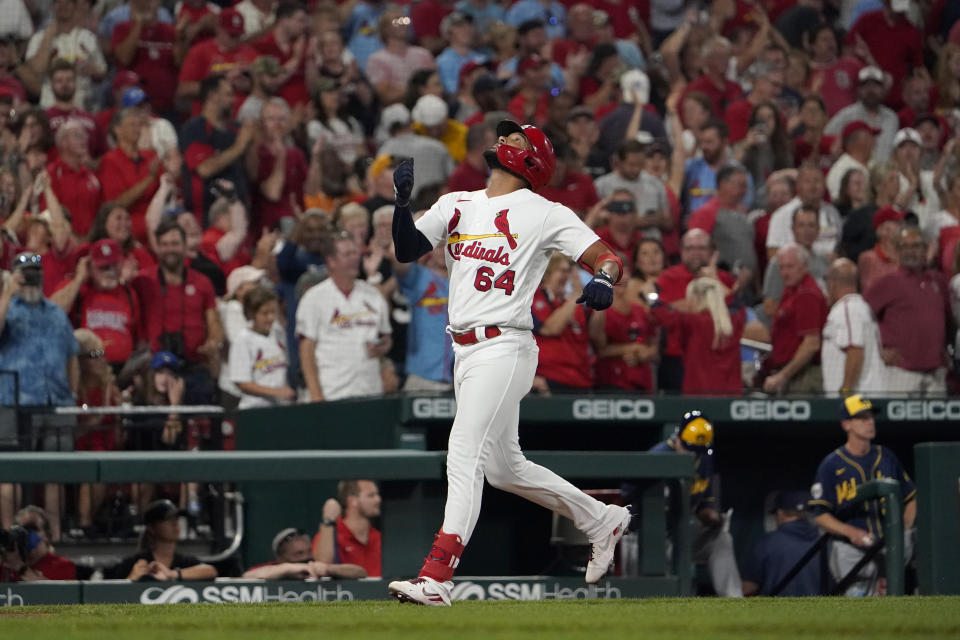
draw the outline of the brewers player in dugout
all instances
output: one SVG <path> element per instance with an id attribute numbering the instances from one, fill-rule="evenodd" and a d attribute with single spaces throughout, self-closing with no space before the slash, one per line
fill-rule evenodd
<path id="1" fill-rule="evenodd" d="M 873 443 L 876 430 L 871 402 L 859 395 L 850 395 L 841 404 L 841 425 L 846 434 L 846 443 L 826 456 L 818 467 L 811 491 L 811 506 L 817 525 L 835 536 L 831 546 L 829 569 L 834 578 L 839 581 L 850 572 L 863 556 L 883 535 L 881 507 L 878 501 L 853 503 L 859 485 L 878 478 L 890 478 L 899 482 L 903 501 L 904 549 L 904 560 L 909 562 L 913 547 L 913 527 L 916 517 L 916 488 L 894 453 L 885 447 Z M 876 561 L 871 561 L 861 571 L 845 593 L 849 596 L 862 596 L 883 594 Z"/>
<path id="2" fill-rule="evenodd" d="M 631 512 L 625 507 L 602 504 L 547 469 L 525 459 L 518 441 L 519 403 L 531 388 L 538 362 L 538 350 L 532 334 L 531 304 L 552 252 L 561 251 L 595 274 L 578 300 L 597 310 L 609 307 L 622 272 L 622 261 L 569 209 L 533 193 L 550 181 L 556 163 L 551 143 L 538 128 L 503 120 L 497 127 L 498 143 L 483 153 L 492 173 L 486 190 L 448 193 L 414 224 L 409 204 L 413 183 L 413 168 L 408 160 L 395 169 L 396 203 L 392 227 L 397 257 L 402 263 L 415 260 L 440 245 L 445 247 L 449 276 L 449 328 L 455 350 L 454 383 L 457 411 L 449 438 L 447 463 L 448 491 L 443 523 L 416 579 L 390 582 L 387 589 L 401 601 L 427 605 L 449 605 L 453 573 L 478 521 L 484 478 L 494 487 L 512 492 L 571 519 L 593 544 L 585 581 L 596 583 L 611 565 L 616 545 L 631 522 Z"/>

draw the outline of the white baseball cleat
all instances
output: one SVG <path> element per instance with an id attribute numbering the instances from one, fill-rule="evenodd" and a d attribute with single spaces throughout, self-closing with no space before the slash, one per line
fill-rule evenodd
<path id="1" fill-rule="evenodd" d="M 630 524 L 632 515 L 628 509 L 623 508 L 623 514 L 618 525 L 602 540 L 592 544 L 590 558 L 586 570 L 585 579 L 586 583 L 591 584 L 598 582 L 607 572 L 613 560 L 616 546 L 627 530 Z"/>
<path id="2" fill-rule="evenodd" d="M 420 577 L 409 580 L 389 582 L 388 589 L 389 593 L 402 603 L 408 603 L 431 606 L 451 606 L 451 600 L 450 596 L 453 585 L 453 581 L 440 582 L 428 577 Z"/>

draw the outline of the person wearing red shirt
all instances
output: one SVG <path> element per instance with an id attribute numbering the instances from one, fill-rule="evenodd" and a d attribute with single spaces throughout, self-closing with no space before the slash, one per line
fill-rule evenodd
<path id="1" fill-rule="evenodd" d="M 864 65 L 859 59 L 851 56 L 839 56 L 840 44 L 837 34 L 829 23 L 823 23 L 812 32 L 808 48 L 811 58 L 811 72 L 807 80 L 807 88 L 819 95 L 825 105 L 829 118 L 843 108 L 857 102 L 857 78 Z"/>
<path id="2" fill-rule="evenodd" d="M 153 150 L 140 150 L 138 145 L 145 119 L 140 109 L 129 107 L 123 109 L 115 116 L 112 131 L 117 147 L 104 155 L 99 165 L 98 172 L 104 199 L 128 210 L 131 217 L 133 234 L 137 241 L 144 243 L 148 242 L 145 219 L 147 208 L 159 185 L 158 177 L 161 169 L 161 161 Z"/>
<path id="3" fill-rule="evenodd" d="M 834 147 L 836 140 L 835 136 L 824 134 L 824 129 L 828 121 L 827 110 L 824 102 L 819 96 L 811 95 L 804 98 L 801 104 L 799 116 L 802 127 L 802 133 L 793 139 L 794 151 L 794 164 L 799 167 L 805 164 L 814 164 L 820 168 L 826 177 L 834 161 Z"/>
<path id="4" fill-rule="evenodd" d="M 892 206 L 885 206 L 876 210 L 873 214 L 872 226 L 877 241 L 874 247 L 859 254 L 857 261 L 859 276 L 860 291 L 866 291 L 875 282 L 881 279 L 886 275 L 897 271 L 899 267 L 896 246 L 897 240 L 904 226 L 903 221 L 905 214 Z"/>
<path id="5" fill-rule="evenodd" d="M 87 130 L 81 121 L 71 119 L 61 125 L 55 137 L 60 159 L 46 167 L 53 189 L 59 201 L 68 208 L 73 232 L 80 237 L 86 236 L 90 231 L 102 201 L 102 190 L 100 181 L 91 169 L 83 163 L 89 158 Z"/>
<path id="6" fill-rule="evenodd" d="M 641 29 L 646 29 L 645 25 L 650 25 L 650 6 L 651 0 L 592 0 L 591 5 L 608 16 L 610 23 L 613 27 L 614 35 L 617 39 L 632 39 L 638 36 Z"/>
<path id="7" fill-rule="evenodd" d="M 591 361 L 587 307 L 576 303 L 582 289 L 576 266 L 565 256 L 555 253 L 551 258 L 545 271 L 541 286 L 534 297 L 532 309 L 534 327 L 533 331 L 540 353 L 534 388 L 543 393 L 581 393 L 593 387 L 594 379 Z"/>
<path id="8" fill-rule="evenodd" d="M 380 516 L 381 498 L 376 483 L 368 479 L 342 480 L 338 485 L 338 499 L 330 498 L 323 505 L 321 523 L 313 541 L 313 559 L 325 563 L 345 563 L 362 566 L 370 577 L 382 577 L 382 550 L 381 533 L 372 525 L 372 520 Z"/>
<path id="9" fill-rule="evenodd" d="M 231 198 L 227 181 L 221 181 L 226 196 L 215 201 L 209 210 L 210 227 L 204 231 L 198 250 L 202 254 L 215 264 L 225 276 L 238 267 L 250 264 L 252 257 L 248 247 L 243 245 L 247 239 L 247 213 L 243 204 L 233 194 Z"/>
<path id="10" fill-rule="evenodd" d="M 896 110 L 902 105 L 901 83 L 909 75 L 912 70 L 924 67 L 923 52 L 923 37 L 921 31 L 914 26 L 902 12 L 895 12 L 891 7 L 891 0 L 884 0 L 882 9 L 862 14 L 846 35 L 845 42 L 850 46 L 856 46 L 861 42 L 865 43 L 878 66 L 893 78 L 893 85 L 887 93 L 887 105 Z"/>
<path id="11" fill-rule="evenodd" d="M 678 335 L 683 348 L 684 377 L 682 392 L 693 395 L 716 394 L 738 395 L 744 390 L 741 369 L 740 343 L 747 316 L 742 308 L 732 312 L 728 310 L 725 300 L 725 288 L 718 280 L 702 277 L 689 283 L 684 300 L 686 311 L 678 311 L 657 301 L 651 309 L 654 319 Z"/>
<path id="12" fill-rule="evenodd" d="M 206 0 L 184 0 L 180 4 L 180 9 L 176 16 L 176 26 L 177 36 L 188 46 L 198 42 L 210 39 L 214 36 L 220 7 Z"/>
<path id="13" fill-rule="evenodd" d="M 410 21 L 415 42 L 434 55 L 438 54 L 444 49 L 445 39 L 441 36 L 440 27 L 443 20 L 453 9 L 452 4 L 443 0 L 423 0 L 410 4 Z"/>
<path id="14" fill-rule="evenodd" d="M 141 307 L 139 298 L 130 285 L 122 283 L 120 278 L 123 255 L 120 246 L 112 240 L 104 239 L 96 242 L 90 248 L 89 259 L 81 258 L 72 279 L 64 280 L 50 299 L 68 314 L 74 327 L 89 329 L 102 341 L 106 359 L 117 371 L 124 365 L 143 337 Z"/>
<path id="15" fill-rule="evenodd" d="M 598 389 L 653 392 L 654 388 L 652 364 L 658 353 L 657 333 L 646 307 L 634 301 L 637 297 L 629 291 L 627 286 L 616 286 L 612 305 L 605 310 L 593 313 L 589 320 L 589 335 L 597 357 L 596 366 L 596 385 Z"/>
<path id="16" fill-rule="evenodd" d="M 76 89 L 76 72 L 71 62 L 60 59 L 54 61 L 50 67 L 51 88 L 54 96 L 54 104 L 45 110 L 51 131 L 55 136 L 60 127 L 69 120 L 79 121 L 87 135 L 86 139 L 88 152 L 88 157 L 84 159 L 84 164 L 91 164 L 93 160 L 99 158 L 107 148 L 103 132 L 99 129 L 93 116 L 89 113 L 74 106 L 73 102 Z"/>
<path id="17" fill-rule="evenodd" d="M 223 331 L 219 318 L 213 286 L 208 278 L 185 264 L 186 250 L 186 234 L 176 221 L 168 217 L 159 224 L 155 232 L 159 268 L 141 274 L 135 281 L 135 288 L 143 301 L 147 337 L 153 351 L 169 351 L 186 362 L 184 404 L 206 404 L 212 401 L 216 388 L 208 366 L 215 364 L 223 345 Z"/>
<path id="18" fill-rule="evenodd" d="M 15 516 L 14 521 L 21 528 L 22 536 L 18 541 L 18 546 L 24 545 L 19 554 L 8 554 L 7 558 L 13 557 L 22 564 L 14 567 L 6 566 L 4 568 L 12 571 L 12 582 L 30 582 L 42 580 L 76 580 L 76 565 L 67 558 L 52 553 L 50 542 L 52 534 L 49 514 L 41 508 L 30 505 L 20 510 Z"/>
<path id="19" fill-rule="evenodd" d="M 565 205 L 583 218 L 587 213 L 599 200 L 593 180 L 586 174 L 576 170 L 576 155 L 572 148 L 559 138 L 555 144 L 556 168 L 550 181 L 538 192 L 543 198 Z"/>
<path id="20" fill-rule="evenodd" d="M 520 122 L 531 123 L 540 123 L 546 120 L 550 95 L 548 90 L 551 83 L 550 68 L 549 61 L 535 53 L 522 58 L 517 65 L 517 73 L 519 90 L 507 107 L 508 112 Z"/>
<path id="21" fill-rule="evenodd" d="M 771 327 L 772 350 L 765 364 L 770 373 L 763 382 L 763 390 L 769 393 L 821 393 L 823 387 L 819 361 L 821 334 L 828 312 L 828 305 L 824 294 L 808 271 L 806 250 L 798 244 L 792 243 L 779 249 L 776 255 L 782 281 L 785 287 Z"/>
<path id="22" fill-rule="evenodd" d="M 462 163 L 452 172 L 447 181 L 445 187 L 445 192 L 464 191 L 473 191 L 485 189 L 489 176 L 489 169 L 483 155 L 484 151 L 494 145 L 496 137 L 494 131 L 487 125 L 481 123 L 470 126 L 466 136 L 466 154 Z"/>
<path id="23" fill-rule="evenodd" d="M 177 42 L 175 26 L 158 21 L 155 15 L 148 14 L 147 21 L 142 20 L 139 14 L 135 20 L 118 23 L 113 32 L 110 45 L 110 51 L 120 69 L 134 71 L 142 80 L 141 87 L 149 97 L 153 107 L 160 113 L 172 113 L 177 82 L 178 66 L 182 59 L 183 53 Z"/>
<path id="24" fill-rule="evenodd" d="M 681 239 L 681 263 L 664 270 L 657 279 L 660 301 L 678 308 L 682 307 L 689 283 L 698 277 L 704 276 L 713 277 L 714 271 L 718 280 L 729 289 L 733 289 L 736 279 L 728 272 L 710 267 L 715 259 L 716 250 L 709 235 L 701 229 L 691 229 L 685 233 Z M 681 391 L 684 378 L 683 357 L 683 345 L 677 332 L 667 330 L 666 346 L 662 355 L 658 376 L 659 387 L 663 390 Z"/>
<path id="25" fill-rule="evenodd" d="M 570 8 L 567 15 L 567 38 L 559 39 L 553 42 L 551 49 L 553 61 L 566 69 L 568 57 L 590 51 L 596 44 L 593 9 L 589 4 L 577 3 Z"/>
<path id="26" fill-rule="evenodd" d="M 27 102 L 26 92 L 21 82 L 13 73 L 14 68 L 22 62 L 17 46 L 17 35 L 10 33 L 0 35 L 0 92 L 6 93 L 12 96 L 19 102 Z"/>
<path id="27" fill-rule="evenodd" d="M 759 63 L 754 65 L 752 74 L 753 88 L 749 95 L 745 98 L 732 103 L 727 108 L 724 114 L 724 120 L 728 125 L 730 132 L 729 142 L 734 143 L 738 142 L 746 137 L 749 129 L 750 116 L 756 106 L 764 102 L 774 103 L 780 96 L 784 80 L 784 71 L 767 63 Z"/>
<path id="28" fill-rule="evenodd" d="M 213 74 L 227 74 L 235 91 L 243 93 L 249 91 L 249 87 L 243 84 L 248 81 L 239 72 L 244 71 L 259 55 L 256 49 L 241 42 L 244 32 L 243 16 L 234 9 L 224 9 L 219 15 L 215 38 L 194 44 L 187 53 L 183 61 L 178 79 L 176 98 L 193 101 L 191 114 L 196 115 L 201 109 L 200 95 L 201 81 Z"/>
<path id="29" fill-rule="evenodd" d="M 723 114 L 728 106 L 742 97 L 742 91 L 738 85 L 726 79 L 731 53 L 730 43 L 726 39 L 719 37 L 713 37 L 702 46 L 702 58 L 703 74 L 688 84 L 684 90 L 679 103 L 682 104 L 687 95 L 694 92 L 699 92 L 710 98 L 714 114 Z"/>
<path id="30" fill-rule="evenodd" d="M 304 188 L 308 170 L 307 162 L 302 151 L 295 146 L 289 146 L 284 143 L 289 131 L 290 109 L 280 98 L 271 98 L 263 108 L 260 115 L 260 123 L 263 138 L 260 143 L 251 147 L 247 157 L 247 173 L 255 183 L 251 187 L 256 215 L 255 228 L 276 228 L 284 218 L 296 218 L 303 206 Z"/>
<path id="31" fill-rule="evenodd" d="M 944 350 L 950 307 L 950 295 L 945 275 L 936 270 L 926 268 L 926 245 L 920 230 L 915 227 L 906 227 L 899 233 L 896 244 L 900 262 L 900 268 L 878 280 L 864 291 L 863 297 L 870 306 L 879 324 L 882 344 L 882 358 L 887 366 L 885 390 L 897 395 L 946 394 L 944 358 Z"/>
<path id="32" fill-rule="evenodd" d="M 310 96 L 306 85 L 305 72 L 307 64 L 316 64 L 313 60 L 315 47 L 307 47 L 307 31 L 309 24 L 307 12 L 303 5 L 296 2 L 282 2 L 277 6 L 276 20 L 269 33 L 252 43 L 259 55 L 269 55 L 278 60 L 283 68 L 281 79 L 282 83 L 277 95 L 284 99 L 291 108 L 308 103 Z"/>

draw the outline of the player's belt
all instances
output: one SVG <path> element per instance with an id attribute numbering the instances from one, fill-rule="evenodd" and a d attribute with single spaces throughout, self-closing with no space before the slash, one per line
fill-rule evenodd
<path id="1" fill-rule="evenodd" d="M 462 346 L 473 345 L 481 341 L 478 335 L 480 327 L 478 330 L 471 330 L 460 333 L 451 331 L 451 335 L 454 342 Z M 500 328 L 495 326 L 482 327 L 482 332 L 486 340 L 500 336 L 502 332 Z"/>

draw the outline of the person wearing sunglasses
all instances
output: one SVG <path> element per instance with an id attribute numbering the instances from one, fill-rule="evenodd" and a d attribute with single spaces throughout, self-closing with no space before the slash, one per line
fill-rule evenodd
<path id="1" fill-rule="evenodd" d="M 0 371 L 16 372 L 0 374 L 0 406 L 56 407 L 74 405 L 79 376 L 78 356 L 79 348 L 66 313 L 43 295 L 43 258 L 36 253 L 26 252 L 17 255 L 14 259 L 11 273 L 5 278 L 0 296 Z M 73 420 L 71 416 L 57 416 L 51 412 L 34 415 L 28 444 L 35 450 L 73 450 Z M 59 491 L 57 485 L 47 484 L 45 488 L 45 507 L 50 513 L 54 541 L 59 539 L 60 530 L 59 507 Z M 15 397 L 17 387 L 20 393 Z"/>

